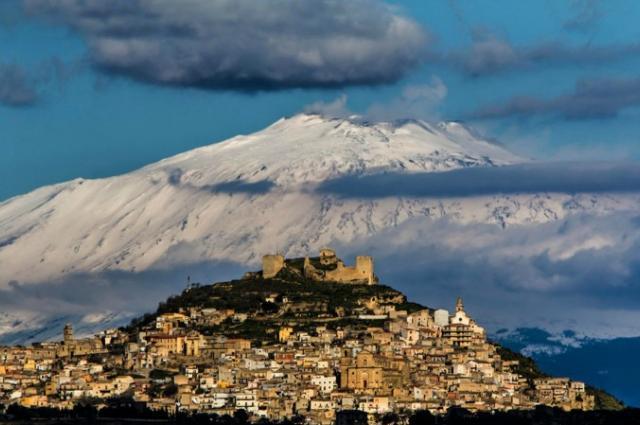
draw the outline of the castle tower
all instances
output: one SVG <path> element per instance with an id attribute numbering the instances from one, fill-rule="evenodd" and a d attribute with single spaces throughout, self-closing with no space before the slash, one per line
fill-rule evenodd
<path id="1" fill-rule="evenodd" d="M 356 256 L 356 263 L 355 268 L 362 278 L 362 279 L 367 280 L 368 285 L 374 284 L 374 269 L 373 258 L 370 256 Z"/>
<path id="2" fill-rule="evenodd" d="M 73 331 L 72 325 L 69 323 L 67 323 L 64 328 L 63 333 L 64 342 L 66 343 L 70 343 L 74 340 Z"/>
<path id="3" fill-rule="evenodd" d="M 456 312 L 464 312 L 464 308 L 463 301 L 461 297 L 458 297 L 456 303 Z"/>
<path id="4" fill-rule="evenodd" d="M 305 255 L 303 266 L 303 275 L 304 277 L 309 278 L 313 277 L 315 269 L 312 265 L 309 257 Z"/>
<path id="5" fill-rule="evenodd" d="M 336 254 L 334 250 L 330 248 L 322 248 L 320 251 L 320 260 L 321 264 L 326 265 L 336 264 L 337 260 L 337 258 Z"/>

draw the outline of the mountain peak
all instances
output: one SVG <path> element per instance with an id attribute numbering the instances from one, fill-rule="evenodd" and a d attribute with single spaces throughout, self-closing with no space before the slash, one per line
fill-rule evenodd
<path id="1" fill-rule="evenodd" d="M 353 174 L 357 175 L 375 172 L 426 172 L 443 171 L 472 166 L 507 165 L 523 160 L 494 144 L 477 137 L 460 125 L 451 123 L 436 125 L 417 120 L 405 120 L 393 122 L 368 122 L 356 116 L 345 118 L 333 118 L 315 114 L 298 114 L 291 117 L 280 119 L 270 126 L 253 134 L 234 137 L 228 140 L 188 152 L 158 163 L 156 168 L 195 172 L 198 178 L 204 181 L 230 182 L 239 180 L 251 182 L 267 180 L 279 186 L 295 186 Z"/>
<path id="2" fill-rule="evenodd" d="M 240 261 L 256 261 L 259 252 L 282 248 L 287 253 L 302 253 L 305 249 L 375 232 L 400 221 L 392 205 L 366 207 L 385 209 L 352 222 L 344 221 L 355 211 L 326 195 L 313 193 L 314 186 L 336 178 L 382 173 L 412 173 L 439 172 L 468 167 L 498 166 L 522 161 L 518 157 L 495 145 L 477 137 L 458 123 L 431 124 L 423 121 L 369 122 L 359 117 L 331 118 L 315 114 L 298 114 L 278 121 L 263 130 L 179 154 L 125 175 L 100 180 L 79 180 L 43 188 L 0 204 L 0 287 L 11 281 L 30 282 L 53 279 L 70 274 L 111 270 L 140 271 L 163 264 L 233 258 Z M 432 212 L 432 208 L 423 209 L 416 204 L 418 210 L 402 213 L 402 217 Z M 261 219 L 248 212 L 256 208 L 266 213 Z M 175 251 L 183 249 L 190 251 L 184 258 Z M 50 241 L 46 247 L 41 240 Z"/>
<path id="3" fill-rule="evenodd" d="M 297 213 L 317 215 L 317 206 L 307 189 L 323 182 L 345 176 L 384 173 L 438 172 L 467 167 L 503 165 L 521 161 L 518 157 L 465 131 L 454 124 L 433 125 L 422 121 L 368 122 L 359 117 L 331 118 L 315 114 L 299 114 L 278 121 L 263 130 L 179 154 L 125 175 L 99 180 L 76 180 L 39 189 L 29 194 L 12 199 L 0 205 L 0 286 L 12 280 L 29 281 L 80 272 L 97 272 L 111 269 L 144 270 L 166 257 L 169 248 L 180 244 L 237 238 L 237 234 L 259 231 L 254 225 L 223 229 L 216 227 L 230 221 L 225 212 L 243 207 L 256 208 L 256 202 L 265 203 L 262 209 L 285 208 L 292 221 Z M 206 242 L 199 255 L 204 259 L 225 258 L 232 252 L 222 253 L 219 245 Z M 300 198 L 296 211 L 277 199 L 266 195 L 273 190 Z M 257 252 L 271 249 L 276 237 L 265 233 L 258 238 L 271 245 L 251 247 L 248 259 L 255 258 Z M 263 225 L 270 229 L 286 227 L 280 218 L 271 217 Z M 307 244 L 317 236 L 299 236 L 297 244 Z M 330 233 L 318 243 L 329 243 L 334 240 Z M 45 248 L 40 244 L 41 240 L 52 241 Z M 228 199 L 234 193 L 245 196 Z M 326 226 L 321 219 L 315 224 Z M 282 245 L 290 248 L 291 240 Z"/>

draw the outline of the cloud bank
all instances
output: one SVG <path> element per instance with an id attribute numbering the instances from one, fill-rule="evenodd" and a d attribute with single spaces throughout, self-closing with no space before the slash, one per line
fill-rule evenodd
<path id="1" fill-rule="evenodd" d="M 0 289 L 0 309 L 5 310 L 30 310 L 48 314 L 56 314 L 62 312 L 66 314 L 86 314 L 104 309 L 119 311 L 136 312 L 153 310 L 158 302 L 184 289 L 188 279 L 192 282 L 209 283 L 214 279 L 227 279 L 236 276 L 244 270 L 238 263 L 209 261 L 205 263 L 195 263 L 174 267 L 156 267 L 143 272 L 109 271 L 71 274 L 61 280 L 25 283 L 11 282 L 7 289 Z"/>
<path id="2" fill-rule="evenodd" d="M 628 336 L 640 335 L 640 310 L 636 302 L 640 297 L 640 250 L 640 219 L 636 214 L 622 213 L 602 217 L 578 215 L 539 225 L 522 225 L 499 229 L 492 225 L 465 225 L 439 220 L 412 219 L 394 228 L 340 249 L 353 255 L 364 252 L 371 253 L 376 260 L 376 270 L 382 281 L 405 291 L 409 297 L 429 306 L 452 309 L 457 295 L 463 296 L 468 310 L 485 326 L 494 331 L 503 327 L 536 326 L 556 332 L 571 329 L 596 337 Z"/>
<path id="3" fill-rule="evenodd" d="M 381 84 L 396 81 L 422 61 L 428 36 L 416 22 L 398 14 L 389 6 L 378 0 L 354 0 L 350 1 L 320 0 L 311 2 L 288 0 L 225 0 L 212 2 L 208 0 L 115 0 L 107 2 L 89 2 L 81 0 L 24 0 L 27 12 L 48 18 L 73 28 L 86 38 L 94 65 L 107 74 L 123 76 L 147 83 L 174 86 L 251 91 L 314 87 L 319 88 Z"/>
<path id="4" fill-rule="evenodd" d="M 509 72 L 520 72 L 541 67 L 573 65 L 600 65 L 640 56 L 640 42 L 601 44 L 594 44 L 589 41 L 577 44 L 564 42 L 560 39 L 550 39 L 530 44 L 516 45 L 506 36 L 486 27 L 473 27 L 468 30 L 471 42 L 467 47 L 448 51 L 429 50 L 427 56 L 431 62 L 447 65 L 469 76 L 476 78 L 489 77 Z M 584 10 L 569 20 L 566 25 L 573 30 L 585 29 L 594 25 L 598 18 L 597 12 L 592 6 L 586 5 Z"/>
<path id="5" fill-rule="evenodd" d="M 165 267 L 161 265 L 143 272 L 109 271 L 71 274 L 60 280 L 23 283 L 11 282 L 6 289 L 0 289 L 0 343 L 23 343 L 27 341 L 40 341 L 52 338 L 59 338 L 62 327 L 66 322 L 73 322 L 80 333 L 92 333 L 107 327 L 124 325 L 132 318 L 155 310 L 159 302 L 174 294 L 180 293 L 188 282 L 207 284 L 213 281 L 224 281 L 241 275 L 246 267 L 232 262 L 221 262 L 211 261 L 204 263 L 185 263 L 181 266 Z"/>
<path id="6" fill-rule="evenodd" d="M 415 218 L 372 236 L 336 246 L 342 258 L 350 262 L 355 255 L 366 253 L 375 257 L 377 273 L 384 283 L 400 289 L 412 299 L 431 307 L 452 309 L 457 295 L 463 296 L 469 311 L 485 326 L 491 330 L 529 326 L 541 327 L 556 332 L 569 328 L 594 337 L 640 336 L 640 310 L 637 305 L 640 294 L 640 217 L 633 213 L 616 213 L 604 216 L 574 215 L 545 224 L 512 226 L 502 229 L 492 224 L 460 224 L 441 219 Z M 255 265 L 210 262 L 152 269 L 144 272 L 108 272 L 67 276 L 63 281 L 11 285 L 8 289 L 0 291 L 0 308 L 5 312 L 27 310 L 55 319 L 61 315 L 79 317 L 114 312 L 127 317 L 155 309 L 158 302 L 183 289 L 190 275 L 192 282 L 206 283 L 238 277 L 248 269 L 255 269 Z M 0 340 L 16 338 L 22 335 L 0 335 Z"/>
<path id="7" fill-rule="evenodd" d="M 389 173 L 360 176 L 348 176 L 325 182 L 317 189 L 322 193 L 332 194 L 345 198 L 423 197 L 432 198 L 463 197 L 502 194 L 530 194 L 550 192 L 574 194 L 578 193 L 633 192 L 640 190 L 640 165 L 636 163 L 612 162 L 559 162 L 555 163 L 529 163 L 497 167 L 474 167 L 439 173 Z"/>
<path id="8" fill-rule="evenodd" d="M 573 92 L 550 98 L 543 98 L 532 96 L 517 96 L 501 103 L 482 106 L 471 114 L 470 118 L 489 119 L 512 117 L 530 117 L 544 115 L 569 120 L 596 119 L 603 119 L 615 117 L 624 109 L 640 106 L 640 77 L 627 79 L 618 78 L 588 79 L 579 80 L 576 84 Z"/>

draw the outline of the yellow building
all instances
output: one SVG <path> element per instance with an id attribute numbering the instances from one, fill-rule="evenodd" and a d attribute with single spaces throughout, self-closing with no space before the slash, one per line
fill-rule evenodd
<path id="1" fill-rule="evenodd" d="M 44 407 L 48 405 L 48 398 L 43 395 L 29 395 L 31 396 L 22 397 L 20 400 L 20 405 L 24 407 L 30 408 L 37 407 Z"/>
<path id="2" fill-rule="evenodd" d="M 25 371 L 35 371 L 36 367 L 36 363 L 35 360 L 31 359 L 27 359 L 24 363 L 23 368 Z"/>
<path id="3" fill-rule="evenodd" d="M 184 354 L 188 356 L 200 356 L 202 347 L 204 346 L 204 337 L 198 332 L 194 331 L 189 333 L 186 337 L 184 342 L 185 346 L 185 350 Z"/>
<path id="4" fill-rule="evenodd" d="M 356 390 L 361 390 L 378 389 L 383 387 L 383 368 L 378 365 L 373 354 L 366 351 L 362 351 L 356 355 L 355 361 L 342 368 L 341 379 L 341 387 Z"/>
<path id="5" fill-rule="evenodd" d="M 72 324 L 68 324 L 64 326 L 63 337 L 63 343 L 58 345 L 57 345 L 55 353 L 57 357 L 80 356 L 85 356 L 91 354 L 105 352 L 104 344 L 100 338 L 95 337 L 80 339 L 75 339 L 73 332 Z"/>
<path id="6" fill-rule="evenodd" d="M 280 342 L 286 342 L 290 337 L 293 332 L 293 328 L 289 326 L 284 326 L 279 329 L 278 336 L 279 343 Z"/>
<path id="7" fill-rule="evenodd" d="M 185 338 L 183 336 L 162 334 L 158 334 L 156 335 L 152 335 L 148 337 L 151 346 L 154 351 L 159 355 L 165 357 L 171 354 L 182 354 L 184 351 L 184 342 Z"/>

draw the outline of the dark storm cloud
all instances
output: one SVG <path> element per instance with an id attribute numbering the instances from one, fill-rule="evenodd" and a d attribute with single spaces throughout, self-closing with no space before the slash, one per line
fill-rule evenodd
<path id="1" fill-rule="evenodd" d="M 34 83 L 28 75 L 25 69 L 15 64 L 4 64 L 0 63 L 0 103 L 12 107 L 21 107 L 33 105 L 38 101 L 38 94 Z"/>
<path id="2" fill-rule="evenodd" d="M 528 324 L 550 329 L 576 329 L 591 335 L 637 335 L 640 329 L 637 325 L 640 314 L 637 304 L 640 297 L 640 220 L 635 212 L 606 214 L 602 216 L 580 213 L 584 206 L 621 192 L 637 194 L 640 187 L 640 165 L 632 163 L 533 163 L 502 167 L 495 167 L 426 174 L 384 174 L 338 179 L 320 186 L 319 191 L 347 198 L 380 200 L 387 197 L 451 197 L 484 196 L 477 201 L 483 203 L 497 194 L 504 203 L 495 207 L 497 212 L 506 205 L 516 205 L 536 211 L 540 200 L 548 200 L 547 192 L 567 193 L 567 197 L 556 198 L 570 214 L 560 218 L 551 212 L 549 223 L 529 224 L 523 216 L 523 223 L 499 227 L 494 224 L 452 222 L 445 220 L 411 219 L 398 226 L 344 247 L 352 255 L 367 252 L 376 258 L 376 268 L 384 283 L 389 283 L 404 291 L 412 298 L 429 306 L 451 308 L 457 295 L 464 296 L 470 311 L 485 325 L 492 329 Z M 517 194 L 530 194 L 518 199 Z"/>
<path id="3" fill-rule="evenodd" d="M 469 118 L 485 119 L 511 117 L 528 117 L 540 115 L 549 115 L 569 120 L 590 119 L 602 119 L 616 117 L 621 110 L 640 105 L 640 78 L 633 78 L 629 79 L 585 79 L 577 82 L 573 92 L 551 98 L 543 98 L 532 96 L 518 96 L 499 104 L 482 106 L 472 113 Z"/>
<path id="4" fill-rule="evenodd" d="M 335 87 L 351 85 L 371 85 L 396 81 L 423 60 L 426 35 L 417 23 L 394 12 L 389 6 L 378 0 L 320 0 L 316 1 L 266 0 L 258 2 L 251 0 L 183 0 L 113 0 L 108 2 L 79 0 L 24 0 L 27 12 L 45 16 L 76 29 L 87 39 L 92 60 L 97 67 L 108 74 L 119 75 L 154 84 L 215 89 L 231 89 L 247 91 L 281 89 L 296 87 Z"/>
<path id="5" fill-rule="evenodd" d="M 317 190 L 347 198 L 376 198 L 404 196 L 409 197 L 462 197 L 501 194 L 532 194 L 545 192 L 568 193 L 627 192 L 640 190 L 640 164 L 632 163 L 579 163 L 559 162 L 557 163 L 532 163 L 498 167 L 483 167 L 468 168 L 440 173 L 390 173 L 359 176 L 348 176 L 323 183 Z"/>

